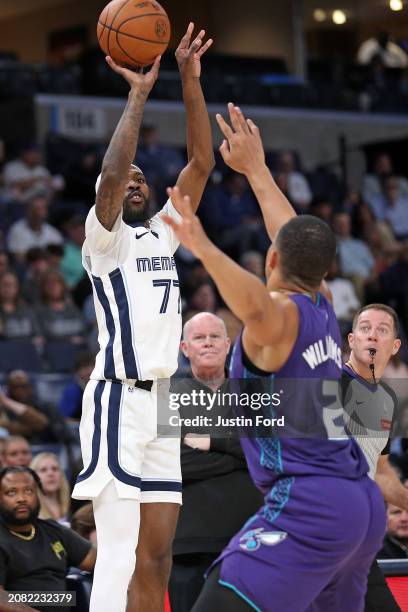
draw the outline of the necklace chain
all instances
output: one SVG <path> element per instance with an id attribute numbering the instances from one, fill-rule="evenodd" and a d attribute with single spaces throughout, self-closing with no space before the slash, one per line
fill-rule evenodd
<path id="1" fill-rule="evenodd" d="M 10 529 L 9 530 L 12 534 L 24 540 L 28 541 L 33 539 L 35 535 L 36 531 L 35 527 L 33 525 L 31 528 L 31 533 L 28 535 L 24 535 L 20 533 L 14 531 Z"/>

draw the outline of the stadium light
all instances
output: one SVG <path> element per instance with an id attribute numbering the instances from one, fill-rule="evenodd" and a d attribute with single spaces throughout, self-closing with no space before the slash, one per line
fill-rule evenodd
<path id="1" fill-rule="evenodd" d="M 345 23 L 346 23 L 347 19 L 345 12 L 341 10 L 334 10 L 332 14 L 332 18 L 333 22 L 337 25 L 341 25 Z"/>
<path id="2" fill-rule="evenodd" d="M 326 20 L 327 18 L 327 12 L 320 8 L 318 8 L 314 10 L 313 14 L 314 20 L 318 22 L 322 22 Z"/>
<path id="3" fill-rule="evenodd" d="M 403 9 L 403 4 L 402 0 L 390 0 L 389 4 L 389 8 L 394 11 L 399 11 Z"/>

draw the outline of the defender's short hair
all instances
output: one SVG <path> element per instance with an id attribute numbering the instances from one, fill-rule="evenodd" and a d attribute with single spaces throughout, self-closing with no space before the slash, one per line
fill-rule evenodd
<path id="1" fill-rule="evenodd" d="M 330 266 L 336 254 L 336 242 L 334 234 L 326 223 L 319 218 L 309 215 L 302 215 L 294 218 L 281 227 L 276 238 L 276 248 L 280 256 L 280 266 L 284 279 L 295 281 L 311 289 L 318 288 Z"/>

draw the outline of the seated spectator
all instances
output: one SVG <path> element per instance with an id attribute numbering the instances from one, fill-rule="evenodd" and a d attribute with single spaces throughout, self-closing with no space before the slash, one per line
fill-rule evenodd
<path id="1" fill-rule="evenodd" d="M 82 412 L 82 399 L 84 390 L 86 385 L 89 380 L 95 365 L 95 358 L 93 353 L 86 352 L 82 352 L 77 355 L 75 363 L 75 381 L 67 385 L 63 391 L 59 404 L 59 410 L 64 417 L 78 421 L 80 420 Z"/>
<path id="2" fill-rule="evenodd" d="M 48 215 L 48 201 L 46 197 L 42 196 L 33 196 L 29 202 L 25 218 L 15 222 L 9 229 L 7 239 L 8 249 L 15 259 L 20 262 L 24 262 L 25 256 L 28 250 L 34 247 L 38 247 L 43 248 L 50 244 L 62 244 L 63 240 L 62 236 L 58 230 L 46 222 Z"/>
<path id="3" fill-rule="evenodd" d="M 51 404 L 43 403 L 39 404 L 35 395 L 34 387 L 27 373 L 21 370 L 16 370 L 9 373 L 7 383 L 8 396 L 13 400 L 29 407 L 35 408 L 36 412 L 45 416 L 48 421 L 47 425 L 41 431 L 33 432 L 30 439 L 31 444 L 42 444 L 53 443 L 68 444 L 72 442 L 73 438 L 63 417 L 59 412 L 57 408 Z"/>
<path id="4" fill-rule="evenodd" d="M 159 138 L 159 132 L 156 126 L 147 124 L 142 126 L 137 151 L 137 165 L 141 166 L 150 184 L 156 184 L 160 183 L 167 184 L 171 184 L 178 176 L 185 165 L 185 160 L 177 149 L 160 143 Z"/>
<path id="5" fill-rule="evenodd" d="M 22 147 L 18 158 L 5 164 L 3 174 L 6 196 L 9 200 L 22 203 L 26 203 L 32 198 L 40 194 L 49 197 L 53 195 L 54 189 L 52 185 L 52 178 L 50 172 L 43 164 L 42 155 L 39 146 L 33 143 L 27 143 Z"/>
<path id="6" fill-rule="evenodd" d="M 380 284 L 384 302 L 394 308 L 403 322 L 406 331 L 408 328 L 408 243 L 402 246 L 400 254 L 396 262 L 380 275 Z"/>
<path id="7" fill-rule="evenodd" d="M 353 318 L 355 314 L 361 305 L 356 295 L 354 287 L 351 281 L 342 277 L 340 272 L 339 263 L 339 258 L 337 255 L 331 265 L 326 276 L 326 282 L 332 294 L 334 310 L 339 323 L 342 334 L 348 333 L 351 329 Z"/>
<path id="8" fill-rule="evenodd" d="M 66 241 L 64 245 L 64 254 L 62 259 L 60 268 L 66 283 L 69 288 L 74 287 L 81 279 L 85 273 L 82 263 L 82 246 L 85 239 L 85 220 L 81 215 L 77 215 L 69 219 L 65 225 Z"/>
<path id="9" fill-rule="evenodd" d="M 70 200 L 83 202 L 86 207 L 91 208 L 95 200 L 95 182 L 100 172 L 101 160 L 94 147 L 89 147 L 78 159 L 74 159 L 64 174 L 66 182 L 66 188 L 64 192 L 64 198 Z"/>
<path id="10" fill-rule="evenodd" d="M 36 344 L 41 345 L 42 340 L 40 327 L 38 322 L 32 309 L 25 305 L 21 299 L 19 283 L 17 276 L 11 272 L 6 272 L 0 276 L 0 338 L 10 340 L 28 340 L 32 339 Z"/>
<path id="11" fill-rule="evenodd" d="M 239 258 L 244 252 L 253 249 L 265 253 L 270 243 L 265 231 L 264 225 L 261 220 L 259 207 L 246 179 L 243 175 L 229 171 L 221 185 L 208 190 L 205 203 L 199 214 L 205 226 L 209 226 L 217 244 L 230 255 L 235 258 Z"/>
<path id="12" fill-rule="evenodd" d="M 87 540 L 89 540 L 96 548 L 97 544 L 97 538 L 95 520 L 93 510 L 93 503 L 86 503 L 73 514 L 71 521 L 71 529 Z"/>
<path id="13" fill-rule="evenodd" d="M 5 439 L 3 453 L 3 467 L 14 466 L 24 466 L 28 467 L 30 465 L 32 458 L 32 453 L 31 448 L 28 442 L 24 437 L 14 435 Z"/>
<path id="14" fill-rule="evenodd" d="M 382 185 L 383 189 L 382 194 L 373 198 L 369 203 L 378 220 L 385 221 L 389 223 L 397 240 L 402 241 L 408 239 L 408 195 L 402 195 L 399 188 L 397 177 L 394 175 L 390 175 L 384 178 Z"/>
<path id="15" fill-rule="evenodd" d="M 31 439 L 37 434 L 46 430 L 49 423 L 48 417 L 44 414 L 30 405 L 21 402 L 13 398 L 14 390 L 17 385 L 25 384 L 25 382 L 11 373 L 8 377 L 7 395 L 4 391 L 0 391 L 0 427 L 6 430 L 12 435 L 19 435 Z"/>
<path id="16" fill-rule="evenodd" d="M 38 492 L 40 507 L 39 518 L 44 519 L 51 519 L 63 523 L 67 523 L 70 506 L 70 491 L 68 482 L 59 462 L 58 458 L 54 453 L 46 452 L 42 452 L 35 456 L 31 463 L 30 467 L 36 472 L 40 479 L 42 486 L 42 491 Z"/>
<path id="17" fill-rule="evenodd" d="M 239 262 L 242 267 L 255 275 L 259 278 L 264 281 L 265 277 L 265 258 L 259 252 L 255 251 L 248 251 L 243 253 L 241 257 Z"/>
<path id="18" fill-rule="evenodd" d="M 373 173 L 365 175 L 363 181 L 363 197 L 366 202 L 370 202 L 375 198 L 382 195 L 382 186 L 384 178 L 390 175 L 394 174 L 393 164 L 391 158 L 387 152 L 379 152 L 375 158 L 374 163 Z M 408 180 L 403 177 L 396 177 L 401 195 L 408 196 Z"/>
<path id="19" fill-rule="evenodd" d="M 68 341 L 74 344 L 84 344 L 85 340 L 86 327 L 84 319 L 81 313 L 72 302 L 62 274 L 56 271 L 52 270 L 43 275 L 41 282 L 41 303 L 36 306 L 36 312 L 41 328 L 43 334 L 47 341 L 54 340 L 63 340 Z"/>
<path id="20" fill-rule="evenodd" d="M 377 220 L 372 208 L 365 202 L 360 201 L 353 209 L 352 217 L 353 235 L 357 238 L 359 238 L 366 242 L 370 248 L 371 252 L 375 259 L 377 272 L 381 273 L 394 261 L 401 249 L 401 244 L 396 240 L 392 230 L 387 222 Z"/>
<path id="21" fill-rule="evenodd" d="M 369 282 L 375 280 L 375 261 L 367 245 L 362 241 L 351 236 L 351 219 L 349 214 L 340 210 L 334 214 L 332 222 L 332 227 L 337 238 L 338 250 L 340 261 L 341 272 L 347 277 L 351 279 L 355 287 L 360 302 L 364 302 L 365 285 Z"/>
<path id="22" fill-rule="evenodd" d="M 382 549 L 377 554 L 377 559 L 408 559 L 408 511 L 402 509 L 392 504 L 387 504 L 387 530 Z"/>
<path id="23" fill-rule="evenodd" d="M 22 289 L 22 293 L 26 303 L 33 304 L 41 300 L 40 282 L 42 277 L 51 267 L 50 256 L 46 249 L 34 247 L 27 251 L 25 258 L 25 274 Z"/>
<path id="24" fill-rule="evenodd" d="M 6 251 L 0 250 L 0 275 L 2 275 L 10 269 L 10 264 L 9 257 Z"/>
<path id="25" fill-rule="evenodd" d="M 169 592 L 172 612 L 190 612 L 204 583 L 204 572 L 219 554 L 230 539 L 259 508 L 263 502 L 262 496 L 252 483 L 237 435 L 230 427 L 218 432 L 213 428 L 190 427 L 182 426 L 181 461 L 183 484 L 183 499 L 173 545 L 173 564 L 169 584 Z M 225 365 L 230 345 L 223 322 L 216 316 L 203 312 L 190 319 L 184 326 L 181 348 L 190 361 L 191 371 L 189 378 L 178 379 L 172 391 L 190 394 L 194 391 L 220 395 L 231 391 L 225 372 Z M 231 415 L 231 407 L 216 401 L 210 413 L 214 420 L 219 415 Z M 181 417 L 192 417 L 200 414 L 200 408 L 192 404 L 180 406 Z"/>
<path id="26" fill-rule="evenodd" d="M 309 214 L 310 214 L 319 218 L 326 222 L 329 226 L 331 224 L 331 220 L 333 215 L 334 208 L 334 204 L 330 200 L 324 199 L 315 199 L 311 204 L 309 210 Z"/>
<path id="27" fill-rule="evenodd" d="M 27 591 L 65 592 L 68 569 L 73 566 L 89 572 L 93 571 L 96 559 L 96 549 L 86 540 L 68 528 L 52 520 L 43 520 L 38 517 L 40 506 L 38 494 L 43 487 L 36 473 L 29 468 L 22 467 L 4 468 L 0 473 L 0 514 L 2 520 L 0 524 L 0 589 L 6 591 L 17 591 L 21 593 Z M 36 609 L 47 610 L 47 607 L 36 606 Z M 10 610 L 16 609 L 11 606 Z"/>
<path id="28" fill-rule="evenodd" d="M 284 187 L 283 191 L 298 213 L 304 212 L 308 209 L 312 199 L 312 193 L 308 182 L 305 175 L 295 169 L 295 161 L 293 153 L 289 151 L 285 151 L 280 154 L 278 159 L 277 170 L 278 183 Z"/>
<path id="29" fill-rule="evenodd" d="M 368 39 L 361 44 L 357 53 L 357 62 L 362 65 L 369 65 L 375 60 L 380 60 L 383 66 L 389 68 L 406 68 L 408 65 L 408 56 L 402 48 L 391 40 L 391 36 L 389 32 L 383 31 L 379 31 L 377 35 Z"/>

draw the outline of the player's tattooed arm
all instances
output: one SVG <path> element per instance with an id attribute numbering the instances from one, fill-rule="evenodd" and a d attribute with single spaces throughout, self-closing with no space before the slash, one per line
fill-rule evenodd
<path id="1" fill-rule="evenodd" d="M 203 45 L 206 30 L 201 30 L 191 43 L 191 38 L 195 24 L 191 22 L 176 51 L 176 56 L 182 81 L 183 93 L 183 99 L 186 111 L 188 163 L 180 174 L 177 183 L 183 194 L 189 194 L 193 212 L 197 210 L 205 185 L 214 166 L 214 159 L 211 126 L 200 81 L 201 69 L 201 58 L 213 43 L 212 39 L 208 39 Z"/>
<path id="2" fill-rule="evenodd" d="M 124 68 L 116 64 L 110 57 L 105 58 L 112 69 L 123 77 L 131 85 L 127 103 L 124 111 L 113 135 L 103 161 L 102 167 L 101 180 L 96 199 L 96 213 L 100 222 L 106 229 L 111 230 L 121 210 L 125 191 L 129 175 L 129 169 L 135 158 L 138 138 L 145 103 L 158 75 L 160 56 L 158 56 L 150 70 L 145 74 Z"/>
<path id="3" fill-rule="evenodd" d="M 265 154 L 259 130 L 252 120 L 245 118 L 239 107 L 229 102 L 228 108 L 231 125 L 226 122 L 220 114 L 216 115 L 217 122 L 225 138 L 220 148 L 220 152 L 226 164 L 234 170 L 246 176 L 257 199 L 261 209 L 268 234 L 272 241 L 280 227 L 297 214 L 274 180 L 265 162 Z"/>

